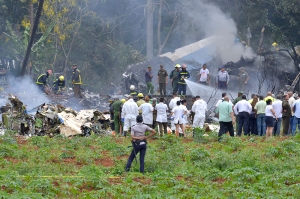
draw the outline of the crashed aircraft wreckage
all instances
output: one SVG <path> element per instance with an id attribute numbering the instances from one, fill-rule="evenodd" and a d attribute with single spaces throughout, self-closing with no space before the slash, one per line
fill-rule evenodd
<path id="1" fill-rule="evenodd" d="M 35 135 L 47 135 L 52 136 L 60 134 L 60 135 L 69 136 L 77 135 L 88 136 L 92 134 L 104 134 L 109 124 L 110 114 L 105 114 L 95 109 L 89 110 L 81 110 L 78 112 L 70 108 L 66 108 L 59 104 L 55 105 L 49 104 L 43 104 L 37 107 L 35 114 L 29 114 L 27 110 L 25 105 L 15 96 L 10 94 L 8 99 L 11 102 L 1 107 L 2 117 L 3 126 L 7 129 L 17 131 L 21 135 L 26 135 L 30 136 Z"/>

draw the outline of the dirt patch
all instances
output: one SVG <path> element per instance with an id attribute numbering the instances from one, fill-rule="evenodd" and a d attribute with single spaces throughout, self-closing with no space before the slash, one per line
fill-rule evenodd
<path id="1" fill-rule="evenodd" d="M 17 135 L 16 140 L 19 145 L 23 145 L 27 144 L 27 141 L 24 137 L 18 136 Z"/>
<path id="2" fill-rule="evenodd" d="M 223 178 L 219 178 L 211 181 L 219 184 L 222 184 L 227 180 Z"/>
<path id="3" fill-rule="evenodd" d="M 194 142 L 193 138 L 186 138 L 182 139 L 183 144 L 184 143 L 187 143 Z"/>
<path id="4" fill-rule="evenodd" d="M 105 167 L 110 167 L 114 166 L 114 161 L 110 158 L 103 158 L 99 159 L 95 159 L 94 162 L 96 165 L 101 165 Z"/>
<path id="5" fill-rule="evenodd" d="M 19 160 L 14 158 L 8 157 L 7 158 L 3 158 L 6 160 L 15 164 L 19 162 Z"/>
<path id="6" fill-rule="evenodd" d="M 52 182 L 53 186 L 58 187 L 60 186 L 58 182 L 56 181 L 54 181 Z"/>
<path id="7" fill-rule="evenodd" d="M 257 147 L 257 143 L 248 143 L 248 146 L 255 147 Z"/>
<path id="8" fill-rule="evenodd" d="M 105 157 L 109 156 L 110 155 L 110 151 L 102 150 L 104 151 L 101 151 L 102 156 Z"/>
<path id="9" fill-rule="evenodd" d="M 180 181 L 184 180 L 184 177 L 182 176 L 176 176 L 176 180 Z"/>
<path id="10" fill-rule="evenodd" d="M 120 156 L 115 157 L 119 160 L 124 160 L 128 159 L 128 155 L 123 155 L 121 156 Z"/>
<path id="11" fill-rule="evenodd" d="M 149 185 L 152 181 L 150 178 L 140 177 L 135 177 L 137 178 L 133 178 L 133 180 L 140 183 L 145 185 Z"/>
<path id="12" fill-rule="evenodd" d="M 114 178 L 108 178 L 109 185 L 110 184 L 122 184 L 122 178 L 120 177 L 116 177 Z"/>
<path id="13" fill-rule="evenodd" d="M 114 141 L 119 144 L 123 144 L 124 142 L 124 138 L 114 138 Z"/>

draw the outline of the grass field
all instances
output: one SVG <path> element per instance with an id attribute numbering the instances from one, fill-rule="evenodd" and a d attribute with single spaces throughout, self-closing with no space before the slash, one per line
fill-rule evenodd
<path id="1" fill-rule="evenodd" d="M 0 138 L 0 155 L 1 159 L 0 182 L 0 198 L 115 198 L 233 198 L 300 198 L 300 134 L 292 138 L 287 137 L 273 138 L 266 140 L 260 137 L 246 137 L 236 138 L 224 137 L 221 143 L 217 142 L 216 132 L 207 137 L 202 137 L 203 132 L 196 130 L 195 138 L 178 138 L 170 136 L 149 140 L 145 164 L 145 175 L 139 173 L 139 167 L 134 160 L 131 172 L 124 172 L 124 167 L 131 150 L 129 138 L 95 136 L 66 138 L 58 136 L 52 138 L 46 137 L 35 137 L 25 140 L 19 137 L 15 137 L 13 133 L 8 133 Z"/>

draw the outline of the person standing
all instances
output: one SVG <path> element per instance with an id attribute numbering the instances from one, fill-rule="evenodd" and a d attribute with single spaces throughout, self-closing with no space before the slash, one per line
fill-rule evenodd
<path id="1" fill-rule="evenodd" d="M 133 97 L 135 97 L 139 94 L 135 91 L 135 86 L 133 85 L 131 85 L 130 88 L 130 94 L 129 95 Z"/>
<path id="2" fill-rule="evenodd" d="M 225 66 L 222 66 L 220 71 L 218 73 L 216 80 L 216 86 L 217 84 L 219 89 L 223 89 L 226 90 L 229 82 L 229 75 L 227 71 L 225 70 Z"/>
<path id="3" fill-rule="evenodd" d="M 199 97 L 201 96 L 196 96 L 196 100 L 193 105 L 192 108 L 192 110 L 195 114 L 193 123 L 193 127 L 198 127 L 203 128 L 203 127 L 205 120 L 205 113 L 207 109 L 207 104 L 204 100 Z"/>
<path id="4" fill-rule="evenodd" d="M 157 120 L 156 122 L 157 118 L 157 110 L 155 108 L 157 104 L 157 98 L 152 98 L 154 99 L 150 100 L 151 105 L 152 103 L 153 109 L 153 123 L 152 128 L 156 128 L 157 124 Z"/>
<path id="5" fill-rule="evenodd" d="M 41 91 L 44 92 L 45 92 L 45 88 L 48 84 L 47 83 L 47 78 L 52 75 L 52 70 L 47 70 L 46 73 L 42 74 L 37 78 L 36 83 L 36 84 Z"/>
<path id="6" fill-rule="evenodd" d="M 160 96 L 166 96 L 166 84 L 168 84 L 168 74 L 166 70 L 164 69 L 163 65 L 160 65 L 160 70 L 158 72 L 157 83 L 159 83 L 159 88 Z"/>
<path id="7" fill-rule="evenodd" d="M 249 116 L 249 131 L 251 134 L 252 135 L 258 135 L 257 130 L 257 119 L 255 111 L 255 108 L 254 108 L 258 101 L 258 97 L 255 95 L 254 95 L 251 102 L 247 101 L 251 104 L 252 110 Z"/>
<path id="8" fill-rule="evenodd" d="M 143 123 L 149 126 L 150 127 L 152 127 L 153 123 L 153 112 L 154 108 L 153 108 L 152 104 L 149 103 L 150 100 L 148 96 L 146 96 L 145 99 L 145 103 L 144 103 L 138 108 L 139 112 L 141 109 L 143 118 Z"/>
<path id="9" fill-rule="evenodd" d="M 164 102 L 164 98 L 160 98 L 160 103 L 156 105 L 155 109 L 157 112 L 157 116 L 156 120 L 159 126 L 159 131 L 160 135 L 168 134 L 167 133 L 167 124 L 168 126 L 167 118 L 167 114 L 168 108 L 166 104 Z"/>
<path id="10" fill-rule="evenodd" d="M 284 99 L 282 103 L 282 111 L 283 109 L 282 116 L 282 120 L 283 132 L 282 130 L 284 136 L 288 135 L 289 126 L 290 122 L 290 117 L 291 119 L 292 115 L 291 107 L 288 100 L 289 100 L 289 95 L 286 93 L 285 92 L 283 96 L 284 98 Z"/>
<path id="11" fill-rule="evenodd" d="M 178 83 L 178 90 L 179 96 L 183 96 L 181 97 L 185 98 L 186 92 L 186 85 L 187 87 L 185 79 L 188 79 L 190 77 L 190 73 L 186 70 L 187 67 L 184 63 L 182 66 L 182 70 L 179 72 L 178 77 L 180 79 Z"/>
<path id="12" fill-rule="evenodd" d="M 289 133 L 290 134 L 292 134 L 293 124 L 294 116 L 294 112 L 292 108 L 292 106 L 295 101 L 295 99 L 293 95 L 293 92 L 288 92 L 289 98 L 289 104 L 291 108 L 292 114 L 292 116 L 290 120 Z"/>
<path id="13" fill-rule="evenodd" d="M 140 172 L 143 173 L 144 173 L 144 162 L 147 146 L 147 139 L 155 135 L 156 133 L 157 132 L 153 129 L 144 124 L 143 123 L 143 117 L 139 115 L 136 118 L 136 122 L 137 124 L 132 127 L 131 131 L 131 135 L 133 148 L 127 162 L 125 169 L 128 172 L 130 169 L 132 162 L 138 153 L 140 153 Z M 145 132 L 147 131 L 152 133 L 148 136 L 145 136 Z"/>
<path id="14" fill-rule="evenodd" d="M 175 68 L 170 74 L 170 80 L 172 83 L 173 92 L 172 93 L 178 92 L 178 84 L 179 80 L 178 75 L 180 71 L 181 67 L 180 64 L 176 64 L 175 67 Z"/>
<path id="15" fill-rule="evenodd" d="M 138 101 L 136 102 L 139 108 L 142 104 L 146 103 L 145 102 L 143 93 L 140 93 L 136 96 L 138 97 Z M 142 110 L 139 110 L 139 114 L 141 115 L 142 114 Z"/>
<path id="16" fill-rule="evenodd" d="M 234 111 L 236 115 L 238 115 L 239 124 L 238 125 L 238 130 L 237 135 L 240 136 L 241 136 L 242 132 L 242 130 L 244 131 L 244 135 L 249 135 L 249 131 L 248 133 L 249 127 L 249 114 L 251 113 L 252 109 L 251 104 L 247 101 L 246 100 L 246 95 L 243 95 L 242 98 L 242 100 L 237 103 L 234 107 Z"/>
<path id="17" fill-rule="evenodd" d="M 233 106 L 237 104 L 238 102 L 242 100 L 243 92 L 241 91 L 238 92 L 238 97 L 234 99 L 232 103 L 233 105 Z M 238 130 L 239 120 L 238 115 L 235 115 L 236 119 L 235 121 L 236 125 L 236 133 Z"/>
<path id="18" fill-rule="evenodd" d="M 241 66 L 240 71 L 238 76 L 239 84 L 239 90 L 245 92 L 245 87 L 249 79 L 248 73 L 244 71 L 244 68 L 242 67 Z"/>
<path id="19" fill-rule="evenodd" d="M 265 113 L 266 113 L 265 121 L 266 125 L 266 138 L 271 137 L 272 137 L 273 129 L 275 123 L 274 120 L 277 120 L 275 112 L 272 106 L 272 100 L 270 99 L 269 98 L 266 102 L 267 106 L 266 107 Z"/>
<path id="20" fill-rule="evenodd" d="M 233 126 L 235 122 L 235 118 L 233 113 L 232 106 L 229 102 L 229 98 L 230 97 L 226 96 L 224 97 L 224 101 L 220 103 L 217 107 L 216 112 L 219 116 L 220 129 L 218 134 L 219 140 L 220 141 L 221 136 L 227 132 L 228 130 L 231 137 L 234 137 L 234 131 Z"/>
<path id="21" fill-rule="evenodd" d="M 77 67 L 77 64 L 73 64 L 72 81 L 74 92 L 75 99 L 76 98 L 82 98 L 81 91 L 81 87 L 80 87 L 82 83 L 81 73 L 80 72 Z"/>
<path id="22" fill-rule="evenodd" d="M 182 106 L 181 105 L 181 101 L 177 101 L 176 104 L 177 106 L 173 108 L 173 110 L 171 112 L 170 116 L 174 115 L 174 123 L 176 127 L 176 136 L 179 137 L 179 127 L 180 127 L 184 135 L 185 138 L 185 129 L 183 125 L 184 121 L 184 116 L 187 112 L 187 111 L 186 107 Z"/>
<path id="23" fill-rule="evenodd" d="M 177 103 L 177 101 L 180 101 L 180 99 L 177 94 L 177 92 L 176 92 L 174 93 L 173 94 L 173 99 L 171 99 L 171 101 L 169 103 L 169 109 L 172 110 L 176 107 Z M 173 133 L 174 133 L 176 129 L 175 125 L 174 120 L 171 120 L 171 129 Z"/>
<path id="24" fill-rule="evenodd" d="M 277 95 L 276 97 L 276 101 L 273 102 L 272 105 L 274 111 L 277 119 L 274 124 L 273 133 L 274 136 L 280 136 L 280 131 L 282 119 L 282 113 L 283 111 L 282 106 L 281 95 Z"/>
<path id="25" fill-rule="evenodd" d="M 300 130 L 300 93 L 298 93 L 298 99 L 294 101 L 293 106 L 292 104 L 292 109 L 294 112 L 293 126 L 292 133 L 293 137 L 295 135 L 297 127 L 298 125 L 298 130 Z"/>
<path id="26" fill-rule="evenodd" d="M 124 135 L 125 137 L 128 131 L 132 126 L 136 124 L 136 117 L 138 114 L 138 107 L 136 103 L 134 101 L 131 96 L 130 96 L 128 101 L 125 102 L 122 108 L 122 114 L 121 119 L 122 117 L 122 122 L 124 122 Z"/>
<path id="27" fill-rule="evenodd" d="M 199 82 L 202 84 L 209 84 L 210 80 L 209 70 L 207 69 L 207 65 L 205 64 L 203 64 L 203 66 L 201 70 L 200 69 L 199 78 Z"/>
<path id="28" fill-rule="evenodd" d="M 263 96 L 259 96 L 259 100 L 254 107 L 257 117 L 257 127 L 258 135 L 260 136 L 264 136 L 266 133 L 266 129 L 265 116 L 265 112 L 267 104 L 266 103 Z"/>
<path id="29" fill-rule="evenodd" d="M 118 134 L 122 135 L 122 132 L 120 128 L 121 124 L 121 113 L 120 115 L 122 108 L 122 106 L 125 101 L 126 100 L 121 101 L 123 100 L 119 100 L 115 101 L 111 106 L 112 111 L 113 109 L 114 126 L 116 134 Z"/>
<path id="30" fill-rule="evenodd" d="M 152 80 L 153 76 L 151 71 L 152 69 L 152 67 L 150 66 L 148 66 L 148 69 L 145 73 L 145 81 L 147 85 L 147 93 L 145 94 L 153 94 L 154 86 L 152 84 Z"/>

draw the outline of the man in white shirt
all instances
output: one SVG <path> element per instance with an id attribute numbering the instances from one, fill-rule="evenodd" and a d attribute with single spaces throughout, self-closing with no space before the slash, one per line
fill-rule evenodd
<path id="1" fill-rule="evenodd" d="M 244 135 L 249 135 L 249 114 L 250 114 L 252 110 L 252 106 L 251 105 L 246 99 L 246 95 L 243 95 L 242 98 L 242 100 L 237 103 L 236 104 L 234 107 L 234 112 L 237 116 L 238 114 L 238 122 L 239 122 L 238 126 L 238 130 L 237 135 L 240 136 L 241 136 L 242 132 L 242 128 L 244 132 Z"/>
<path id="2" fill-rule="evenodd" d="M 138 107 L 136 103 L 132 98 L 133 97 L 129 97 L 129 100 L 124 103 L 122 109 L 121 117 L 122 119 L 122 123 L 124 120 L 124 135 L 126 136 L 127 131 L 134 125 L 136 124 L 136 118 L 138 114 L 139 116 Z"/>
<path id="3" fill-rule="evenodd" d="M 196 100 L 193 105 L 192 108 L 192 110 L 195 114 L 193 123 L 193 127 L 198 127 L 203 128 L 203 127 L 205 120 L 205 113 L 207 109 L 207 103 L 202 99 L 200 99 L 200 96 L 196 96 Z"/>
<path id="4" fill-rule="evenodd" d="M 177 101 L 180 101 L 180 99 L 175 91 L 173 94 L 173 100 L 172 98 L 169 104 L 169 109 L 172 110 L 173 110 L 173 107 L 174 109 L 177 105 L 176 106 Z M 173 133 L 175 132 L 176 128 L 175 123 L 174 125 L 174 120 L 171 120 L 171 129 Z"/>
<path id="5" fill-rule="evenodd" d="M 205 64 L 203 64 L 203 66 L 201 70 L 200 71 L 200 75 L 199 73 L 200 79 L 199 77 L 199 82 L 203 84 L 209 84 L 210 79 L 209 70 L 207 69 L 207 65 Z"/>
<path id="6" fill-rule="evenodd" d="M 275 124 L 273 130 L 273 135 L 280 136 L 280 129 L 282 121 L 282 110 L 283 112 L 282 106 L 281 95 L 277 95 L 276 97 L 276 101 L 272 103 L 272 106 L 275 113 L 275 115 L 277 118 L 277 120 L 275 120 Z"/>

